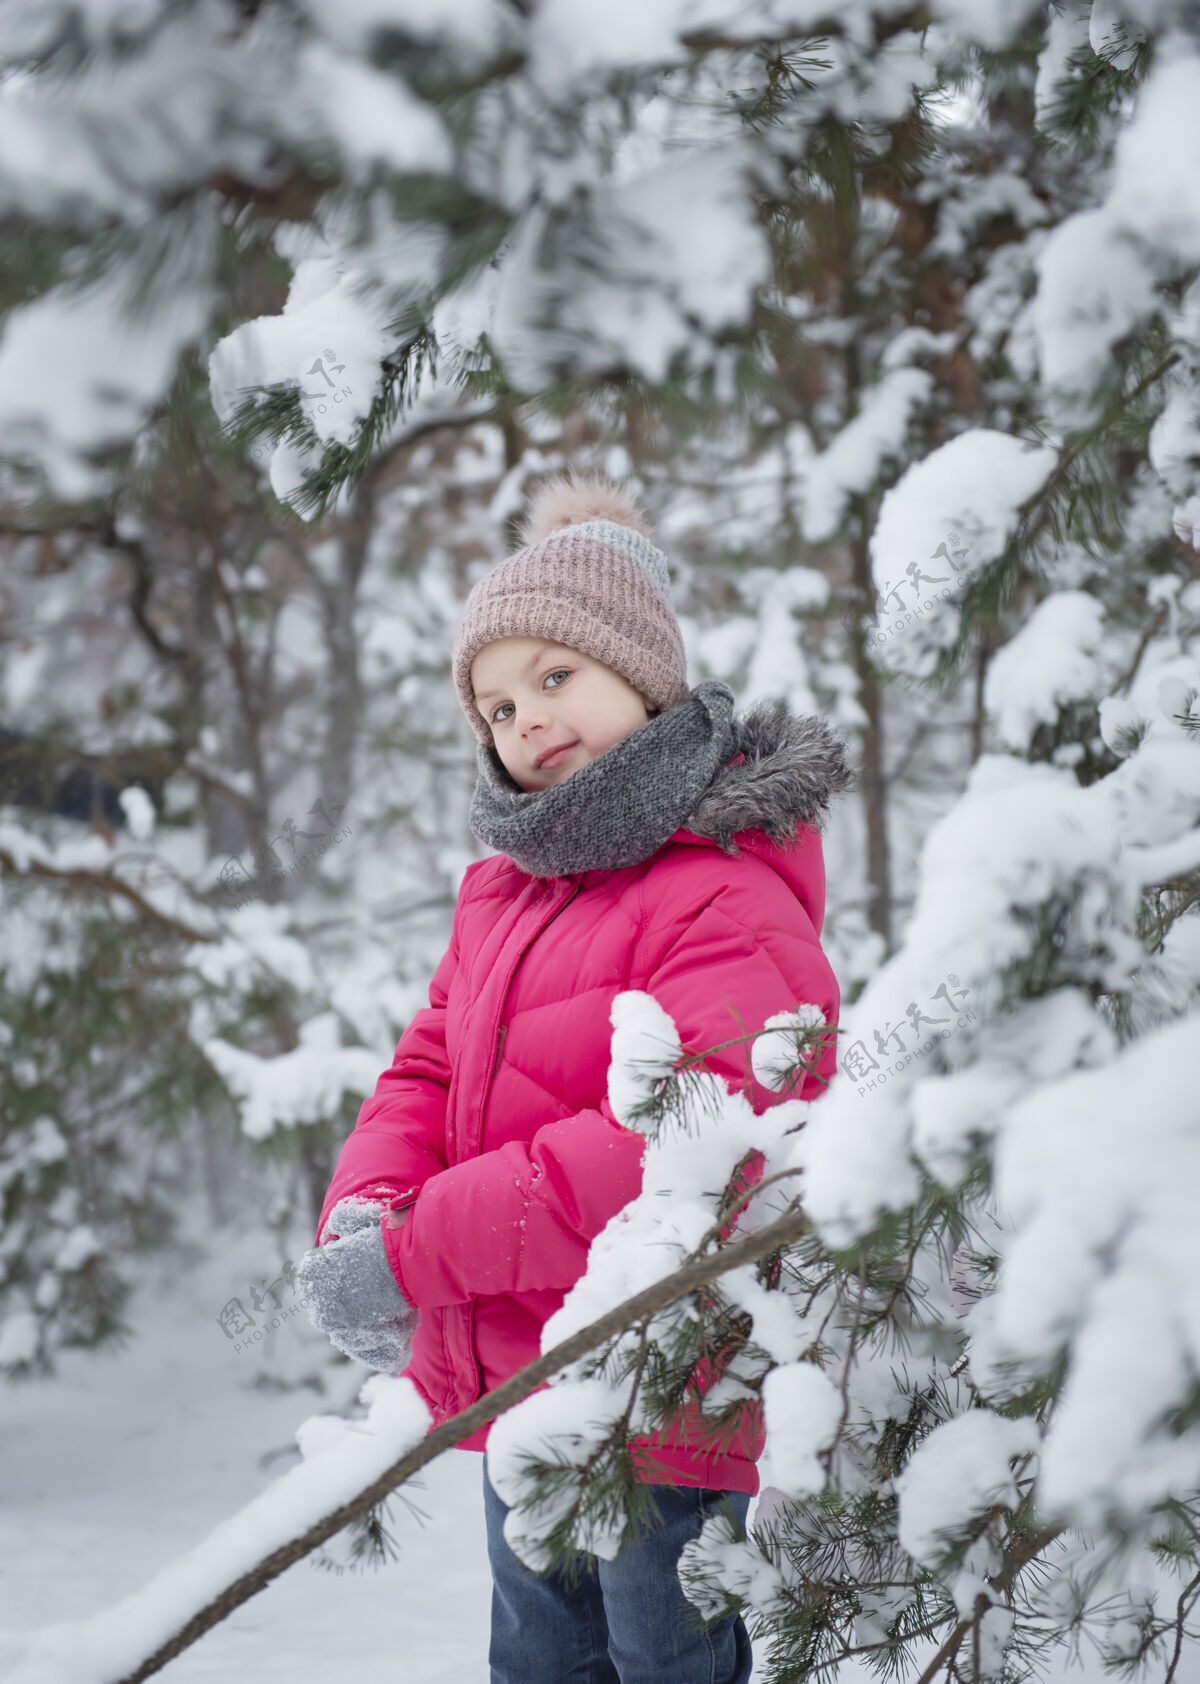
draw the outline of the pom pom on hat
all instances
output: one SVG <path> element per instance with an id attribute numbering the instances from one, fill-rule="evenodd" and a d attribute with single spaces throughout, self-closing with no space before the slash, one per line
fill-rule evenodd
<path id="1" fill-rule="evenodd" d="M 626 489 L 597 475 L 560 475 L 543 483 L 534 494 L 519 530 L 520 541 L 525 546 L 531 546 L 561 529 L 593 521 L 604 521 L 630 528 L 648 538 L 649 530 L 632 494 Z"/>
<path id="2" fill-rule="evenodd" d="M 522 526 L 523 547 L 493 568 L 469 593 L 458 628 L 452 662 L 458 698 L 478 740 L 489 745 L 492 731 L 476 707 L 469 669 L 476 653 L 489 643 L 512 635 L 543 638 L 583 652 L 613 668 L 659 710 L 679 704 L 689 696 L 683 639 L 671 605 L 667 557 L 651 542 L 641 513 L 630 491 L 598 475 L 570 475 L 546 481 L 534 495 Z"/>

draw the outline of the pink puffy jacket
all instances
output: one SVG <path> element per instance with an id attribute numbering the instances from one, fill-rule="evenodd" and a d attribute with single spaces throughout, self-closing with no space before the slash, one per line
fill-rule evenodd
<path id="1" fill-rule="evenodd" d="M 819 941 L 825 905 L 821 837 L 794 810 L 815 812 L 839 785 L 840 745 L 820 736 L 821 751 L 833 757 L 832 789 L 812 791 L 831 770 L 818 757 L 797 763 L 791 737 L 791 777 L 771 777 L 772 759 L 732 763 L 718 775 L 726 799 L 704 810 L 742 850 L 732 857 L 709 835 L 681 827 L 654 855 L 632 867 L 535 878 L 499 854 L 467 867 L 458 897 L 450 946 L 431 981 L 428 1006 L 415 1014 L 341 1153 L 320 1214 L 318 1237 L 336 1200 L 355 1193 L 416 1194 L 403 1227 L 382 1230 L 397 1283 L 421 1315 L 407 1371 L 439 1422 L 465 1407 L 539 1355 L 541 1328 L 585 1268 L 590 1241 L 640 1190 L 643 1138 L 616 1123 L 606 1099 L 613 997 L 627 988 L 651 993 L 677 1023 L 684 1049 L 697 1052 L 758 1028 L 774 1013 L 812 1001 L 836 1024 L 840 990 Z M 754 1493 L 762 1433 L 755 1422 L 723 1452 L 677 1429 L 670 1439 L 650 1440 L 646 1478 Z M 750 1076 L 745 1043 L 715 1055 L 707 1066 L 747 1092 L 756 1111 L 778 1100 Z M 765 811 L 794 839 L 778 845 L 762 829 L 730 830 L 740 817 Z M 817 1077 L 807 1078 L 801 1095 L 814 1099 L 833 1075 L 836 1049 L 827 1041 Z M 487 1428 L 464 1441 L 464 1448 L 484 1448 Z"/>

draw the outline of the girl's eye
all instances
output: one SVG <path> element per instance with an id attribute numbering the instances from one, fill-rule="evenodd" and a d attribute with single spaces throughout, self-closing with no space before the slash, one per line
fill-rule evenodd
<path id="1" fill-rule="evenodd" d="M 503 723 L 509 715 L 503 714 L 503 709 L 513 709 L 513 703 L 498 704 L 490 716 L 490 723 Z M 544 683 L 557 678 L 565 679 L 570 676 L 571 669 L 555 669 L 545 675 Z M 562 684 L 554 684 L 552 688 L 560 688 Z"/>

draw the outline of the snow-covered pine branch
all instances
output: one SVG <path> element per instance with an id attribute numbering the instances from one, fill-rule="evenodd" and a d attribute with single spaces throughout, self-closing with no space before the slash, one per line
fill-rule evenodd
<path id="1" fill-rule="evenodd" d="M 1200 1167 L 1200 1119 L 1191 1076 L 1198 1014 L 1182 973 L 1147 943 L 1146 894 L 1194 871 L 1200 823 L 1200 740 L 1160 686 L 1159 709 L 1140 721 L 1137 748 L 1108 775 L 1083 787 L 1071 772 L 992 755 L 980 760 L 958 806 L 930 834 L 908 939 L 847 1014 L 840 1078 L 817 1104 L 787 1100 L 758 1115 L 714 1078 L 684 1068 L 673 1024 L 650 999 L 619 996 L 610 1091 L 625 1121 L 650 1128 L 643 1194 L 593 1242 L 587 1271 L 546 1329 L 549 1343 L 715 1238 L 748 1161 L 760 1153 L 764 1190 L 745 1199 L 744 1230 L 798 1198 L 816 1228 L 782 1256 L 778 1272 L 735 1270 L 704 1301 L 671 1305 L 561 1374 L 495 1428 L 491 1478 L 509 1505 L 508 1542 L 536 1569 L 566 1562 L 576 1548 L 611 1557 L 646 1497 L 636 1478 L 639 1440 L 670 1426 L 719 1435 L 761 1398 L 767 1427 L 766 1474 L 782 1498 L 746 1540 L 715 1520 L 683 1563 L 689 1594 L 714 1617 L 736 1601 L 757 1616 L 780 1677 L 835 1672 L 858 1654 L 914 1674 L 924 1668 L 978 1678 L 1034 1674 L 1086 1627 L 1107 1655 L 1147 1674 L 1169 1654 L 1185 1578 L 1200 1567 L 1200 1444 L 1190 1306 L 1200 1269 L 1190 1192 Z M 773 1025 L 755 1062 L 778 1081 L 787 1074 Z M 1130 1660 L 1131 1621 L 1147 1640 Z M 905 1056 L 901 1025 L 923 1037 Z"/>
<path id="2" fill-rule="evenodd" d="M 651 1459 L 637 1443 L 651 1428 L 686 1414 L 690 1440 L 718 1444 L 736 1428 L 767 1369 L 802 1356 L 807 1342 L 783 1291 L 770 1289 L 774 1268 L 761 1262 L 723 1272 L 718 1287 L 632 1324 L 501 1419 L 489 1438 L 489 1478 L 512 1512 L 505 1528 L 510 1545 L 535 1569 L 567 1562 L 579 1548 L 609 1558 L 617 1552 L 628 1522 L 644 1510 L 647 1492 L 635 1475 Z M 731 1230 L 747 1236 L 797 1209 L 794 1180 L 777 1175 L 786 1142 L 807 1116 L 808 1102 L 786 1098 L 757 1116 L 744 1094 L 732 1094 L 723 1080 L 684 1058 L 674 1023 L 651 996 L 630 991 L 616 996 L 609 1098 L 618 1120 L 647 1134 L 641 1193 L 591 1243 L 587 1269 L 543 1331 L 545 1351 L 692 1260 L 717 1254 Z M 770 1056 L 755 1056 L 756 1072 L 780 1087 L 793 1076 L 779 1067 L 779 1043 L 800 1033 L 807 1053 L 815 1019 L 826 1028 L 818 1007 L 772 1020 Z"/>

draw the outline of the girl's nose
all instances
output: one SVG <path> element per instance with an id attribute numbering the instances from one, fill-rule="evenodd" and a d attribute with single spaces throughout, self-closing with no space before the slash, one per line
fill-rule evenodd
<path id="1" fill-rule="evenodd" d="M 548 710 L 543 706 L 532 706 L 518 710 L 518 723 L 520 734 L 524 737 L 529 735 L 531 731 L 548 729 L 550 722 Z"/>

